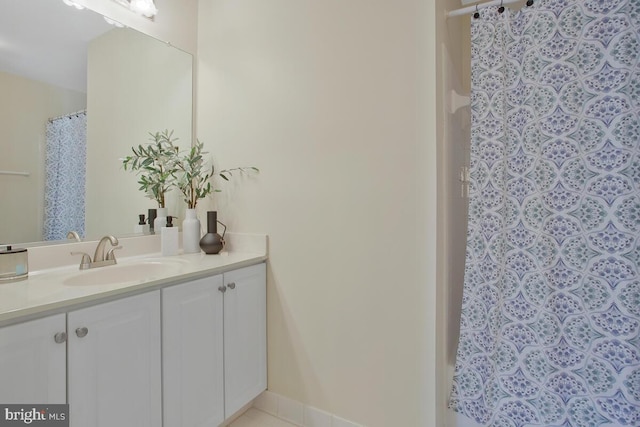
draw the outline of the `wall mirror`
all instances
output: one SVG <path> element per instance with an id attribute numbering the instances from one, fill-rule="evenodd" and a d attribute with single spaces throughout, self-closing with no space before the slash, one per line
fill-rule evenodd
<path id="1" fill-rule="evenodd" d="M 139 215 L 157 206 L 138 189 L 137 176 L 123 170 L 121 159 L 130 153 L 131 147 L 149 142 L 149 133 L 168 129 L 174 131 L 182 147 L 187 148 L 192 142 L 192 75 L 193 59 L 190 54 L 129 28 L 119 28 L 108 23 L 97 13 L 68 6 L 61 0 L 0 0 L 0 94 L 0 154 L 0 196 L 3 218 L 0 222 L 0 244 L 30 243 L 51 240 L 44 235 L 45 205 L 46 177 L 51 175 L 52 164 L 70 165 L 77 160 L 75 154 L 67 154 L 58 159 L 47 158 L 47 121 L 55 118 L 70 119 L 86 109 L 86 144 L 85 177 L 79 182 L 64 183 L 63 192 L 84 184 L 84 238 L 95 239 L 108 233 L 119 236 L 132 234 Z M 171 215 L 182 217 L 178 194 L 171 194 L 167 203 Z M 74 195 L 62 200 L 62 206 L 81 205 Z M 72 175 L 78 169 L 72 165 Z"/>

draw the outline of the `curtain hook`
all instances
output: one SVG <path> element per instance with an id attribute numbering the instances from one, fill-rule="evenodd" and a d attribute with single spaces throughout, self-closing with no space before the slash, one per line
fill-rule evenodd
<path id="1" fill-rule="evenodd" d="M 500 7 L 499 6 L 498 11 L 501 15 L 505 10 L 505 9 L 503 5 L 503 0 L 501 0 Z"/>
<path id="2" fill-rule="evenodd" d="M 478 9 L 478 4 L 476 4 L 476 10 L 473 16 L 474 19 L 478 19 L 480 16 Z"/>
<path id="3" fill-rule="evenodd" d="M 534 1 L 532 0 L 527 0 L 526 5 L 529 7 L 533 5 Z"/>

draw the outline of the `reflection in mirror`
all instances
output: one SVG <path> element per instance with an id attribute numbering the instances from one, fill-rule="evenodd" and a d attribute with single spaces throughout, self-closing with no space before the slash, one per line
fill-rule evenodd
<path id="1" fill-rule="evenodd" d="M 46 128 L 49 119 L 61 116 L 70 118 L 86 108 L 86 169 L 84 215 L 85 236 L 94 239 L 106 234 L 131 235 L 139 215 L 156 206 L 139 191 L 135 176 L 122 170 L 120 159 L 129 153 L 132 146 L 148 142 L 148 133 L 172 128 L 184 147 L 191 143 L 192 111 L 192 55 L 130 29 L 112 27 L 95 13 L 66 6 L 61 0 L 0 0 L 0 94 L 0 127 L 3 131 L 0 140 L 0 172 L 25 172 L 29 176 L 0 174 L 0 197 L 2 201 L 3 219 L 0 223 L 0 243 L 24 243 L 44 240 L 45 204 L 45 159 L 47 151 Z M 177 194 L 172 194 L 168 206 L 171 214 L 182 218 L 184 210 Z M 72 172 L 82 168 L 69 165 L 70 156 L 61 159 Z M 79 205 L 74 195 L 73 202 L 63 201 L 64 206 Z M 78 185 L 71 183 L 61 188 Z"/>

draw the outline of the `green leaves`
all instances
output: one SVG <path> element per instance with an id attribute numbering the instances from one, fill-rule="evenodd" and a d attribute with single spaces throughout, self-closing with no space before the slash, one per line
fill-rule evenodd
<path id="1" fill-rule="evenodd" d="M 132 148 L 133 155 L 123 159 L 124 169 L 134 171 L 139 175 L 140 190 L 145 192 L 149 198 L 156 200 L 160 207 L 164 207 L 164 194 L 173 187 L 178 188 L 183 195 L 188 208 L 195 208 L 199 199 L 203 198 L 214 192 L 221 192 L 213 187 L 210 181 L 216 174 L 213 166 L 206 166 L 204 157 L 208 152 L 203 151 L 204 144 L 198 140 L 190 149 L 181 154 L 175 143 L 179 138 L 173 138 L 173 131 L 166 130 L 162 132 L 150 133 L 153 143 Z M 259 169 L 255 167 L 238 167 L 220 171 L 217 175 L 226 181 L 233 176 L 233 172 L 244 173 L 254 172 L 259 174 Z"/>
<path id="2" fill-rule="evenodd" d="M 181 174 L 176 181 L 176 185 L 183 195 L 188 208 L 195 208 L 198 200 L 205 197 L 212 192 L 211 182 L 208 182 L 214 174 L 214 170 L 213 166 L 207 168 L 204 163 L 203 155 L 208 153 L 203 151 L 204 143 L 197 141 L 183 156 L 179 155 L 177 165 Z"/>
<path id="3" fill-rule="evenodd" d="M 132 148 L 133 155 L 125 157 L 123 161 L 124 169 L 134 171 L 139 177 L 140 190 L 145 192 L 148 197 L 158 202 L 159 207 L 165 207 L 165 193 L 171 190 L 175 182 L 176 164 L 176 156 L 179 149 L 174 145 L 178 138 L 173 138 L 173 131 L 166 130 L 162 132 L 150 133 L 151 137 L 152 143 Z"/>
<path id="4" fill-rule="evenodd" d="M 227 169 L 219 172 L 218 175 L 226 181 L 229 181 L 229 178 L 233 175 L 233 171 L 237 171 L 241 173 L 248 173 L 252 172 L 259 173 L 259 169 L 255 167 L 235 167 L 237 168 Z"/>

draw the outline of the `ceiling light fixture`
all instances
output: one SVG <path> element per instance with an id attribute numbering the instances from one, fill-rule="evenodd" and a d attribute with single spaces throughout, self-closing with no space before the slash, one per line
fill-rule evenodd
<path id="1" fill-rule="evenodd" d="M 119 22 L 104 16 L 104 20 L 109 24 L 119 28 L 124 28 L 124 26 L 123 24 Z"/>
<path id="2" fill-rule="evenodd" d="M 127 8 L 135 13 L 146 17 L 152 19 L 157 13 L 157 9 L 155 5 L 153 0 L 112 0 L 115 2 Z"/>
<path id="3" fill-rule="evenodd" d="M 63 3 L 69 6 L 72 6 L 79 10 L 85 9 L 85 7 L 71 0 L 63 0 Z"/>
<path id="4" fill-rule="evenodd" d="M 154 17 L 157 13 L 157 9 L 155 5 L 153 0 L 130 0 L 129 5 L 131 10 L 148 18 Z"/>

